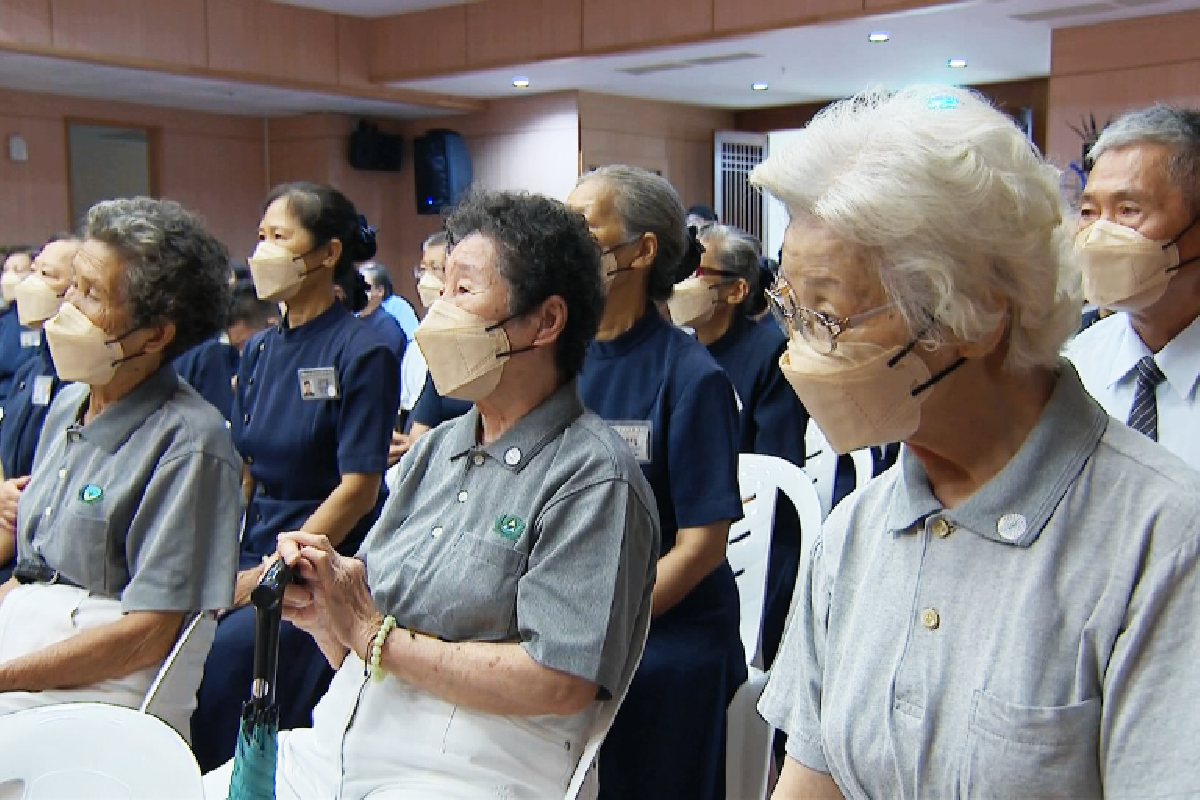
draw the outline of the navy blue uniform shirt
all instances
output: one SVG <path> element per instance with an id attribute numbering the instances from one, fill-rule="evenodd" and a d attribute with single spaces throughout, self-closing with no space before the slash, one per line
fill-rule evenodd
<path id="1" fill-rule="evenodd" d="M 398 366 L 395 357 L 375 331 L 337 302 L 301 327 L 287 328 L 284 322 L 257 334 L 246 343 L 239 370 L 231 427 L 234 440 L 257 485 L 248 509 L 242 544 L 243 568 L 257 564 L 261 556 L 275 551 L 275 536 L 282 531 L 298 530 L 348 473 L 384 473 L 397 408 Z M 353 554 L 378 514 L 387 491 L 382 482 L 376 507 L 361 519 L 338 549 Z"/>
<path id="2" fill-rule="evenodd" d="M 231 420 L 233 396 L 232 378 L 237 374 L 239 355 L 235 347 L 221 341 L 219 337 L 214 337 L 195 346 L 175 359 L 174 364 L 177 374 L 219 411 L 226 420 Z"/>
<path id="3" fill-rule="evenodd" d="M 0 407 L 5 404 L 12 387 L 15 375 L 19 368 L 38 352 L 40 341 L 38 332 L 22 327 L 19 322 L 16 305 L 12 303 L 0 313 Z"/>
<path id="4" fill-rule="evenodd" d="M 31 475 L 34 456 L 47 411 L 63 384 L 58 378 L 44 335 L 39 333 L 40 345 L 35 356 L 22 364 L 15 376 L 0 422 L 0 459 L 6 479 Z"/>
<path id="5" fill-rule="evenodd" d="M 381 307 L 371 314 L 359 317 L 366 323 L 378 332 L 395 356 L 398 364 L 402 360 L 404 352 L 408 344 L 408 338 L 400 324 L 393 316 L 385 311 Z"/>
<path id="6" fill-rule="evenodd" d="M 431 429 L 436 427 L 443 422 L 462 416 L 472 407 L 472 403 L 462 400 L 441 396 L 437 391 L 432 379 L 431 374 L 427 372 L 424 387 L 410 415 L 410 422 L 420 423 Z"/>

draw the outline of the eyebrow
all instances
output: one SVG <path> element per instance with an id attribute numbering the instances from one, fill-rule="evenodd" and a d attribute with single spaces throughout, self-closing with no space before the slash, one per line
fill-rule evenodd
<path id="1" fill-rule="evenodd" d="M 1132 200 L 1144 202 L 1151 198 L 1151 193 L 1142 190 L 1132 189 L 1118 189 L 1106 192 L 1103 189 L 1099 190 L 1085 191 L 1081 197 L 1081 201 L 1095 200 L 1099 196 L 1113 201 Z"/>

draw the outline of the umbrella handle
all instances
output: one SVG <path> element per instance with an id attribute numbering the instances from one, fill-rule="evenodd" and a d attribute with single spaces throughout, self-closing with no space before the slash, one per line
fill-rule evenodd
<path id="1" fill-rule="evenodd" d="M 287 565 L 281 558 L 276 558 L 264 571 L 258 583 L 251 592 L 251 601 L 257 609 L 264 610 L 278 606 L 282 603 L 283 594 L 288 583 L 296 580 L 294 568 Z"/>
<path id="2" fill-rule="evenodd" d="M 251 689 L 251 703 L 260 709 L 274 703 L 282 607 L 278 604 L 273 607 L 256 608 L 254 653 L 253 660 L 253 681 Z"/>

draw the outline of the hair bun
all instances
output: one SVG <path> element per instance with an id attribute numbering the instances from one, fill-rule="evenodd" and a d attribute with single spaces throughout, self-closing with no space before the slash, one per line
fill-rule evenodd
<path id="1" fill-rule="evenodd" d="M 675 283 L 685 280 L 693 274 L 700 265 L 701 257 L 705 250 L 698 238 L 698 229 L 694 226 L 689 226 L 687 248 L 679 263 L 675 277 Z"/>
<path id="2" fill-rule="evenodd" d="M 360 257 L 355 259 L 357 261 L 365 261 L 374 257 L 377 251 L 377 245 L 376 241 L 377 229 L 370 225 L 364 215 L 358 213 L 357 218 L 357 233 L 360 246 Z"/>

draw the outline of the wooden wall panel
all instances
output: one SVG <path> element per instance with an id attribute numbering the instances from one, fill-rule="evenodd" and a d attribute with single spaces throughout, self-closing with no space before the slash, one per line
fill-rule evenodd
<path id="1" fill-rule="evenodd" d="M 712 0 L 583 0 L 583 46 L 585 51 L 632 49 L 632 45 L 648 45 L 695 39 L 711 32 L 713 20 Z"/>
<path id="2" fill-rule="evenodd" d="M 379 19 L 372 27 L 369 49 L 372 81 L 380 82 L 433 75 L 443 72 L 459 70 L 467 67 L 466 7 L 459 5 Z"/>
<path id="3" fill-rule="evenodd" d="M 14 163 L 6 157 L 0 159 L 0 194 L 4 199 L 4 211 L 0 215 L 0 246 L 16 244 L 37 244 L 56 231 L 69 227 L 69 197 L 67 176 L 65 135 L 62 120 L 26 117 L 14 114 L 0 102 L 0 129 L 6 134 L 20 134 L 28 144 L 29 160 L 24 163 Z"/>
<path id="4" fill-rule="evenodd" d="M 42 45 L 48 45 L 52 43 L 50 0 L 1 0 L 0 5 L 0 41 Z"/>
<path id="5" fill-rule="evenodd" d="M 338 66 L 337 79 L 338 84 L 350 86 L 363 86 L 370 85 L 370 72 L 371 68 L 369 50 L 367 44 L 371 39 L 372 20 L 352 17 L 339 16 L 336 21 Z"/>
<path id="6" fill-rule="evenodd" d="M 745 0 L 713 0 L 713 23 L 715 31 L 722 33 L 744 30 L 794 26 L 814 22 L 819 20 L 859 14 L 862 10 L 862 0 L 758 0 L 752 3 Z"/>
<path id="7" fill-rule="evenodd" d="M 1055 76 L 1096 73 L 1193 60 L 1197 57 L 1196 40 L 1200 33 L 1200 11 L 1160 15 L 1073 28 L 1057 29 L 1052 33 L 1051 74 Z"/>
<path id="8" fill-rule="evenodd" d="M 207 0 L 208 52 L 209 66 L 214 69 L 257 74 L 288 80 L 335 83 L 338 73 L 338 37 L 336 17 L 328 13 L 256 0 Z"/>
<path id="9" fill-rule="evenodd" d="M 467 59 L 472 67 L 521 62 L 535 58 L 550 58 L 578 54 L 582 48 L 582 0 L 493 0 L 466 6 L 466 45 Z"/>
<path id="10" fill-rule="evenodd" d="M 93 0 L 51 0 L 54 46 L 68 50 L 172 63 L 181 66 L 204 67 L 207 59 L 205 0 L 174 0 L 168 3 L 157 0 L 106 0 L 101 4 Z"/>

